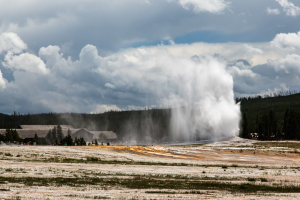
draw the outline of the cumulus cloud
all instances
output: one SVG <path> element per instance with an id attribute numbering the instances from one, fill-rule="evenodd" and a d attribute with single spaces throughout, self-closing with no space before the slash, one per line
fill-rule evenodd
<path id="1" fill-rule="evenodd" d="M 184 9 L 191 10 L 192 10 L 197 13 L 202 12 L 219 13 L 229 6 L 230 2 L 223 0 L 212 0 L 208 1 L 204 0 L 166 0 L 170 2 L 177 1 Z"/>
<path id="2" fill-rule="evenodd" d="M 266 10 L 266 12 L 270 15 L 279 15 L 280 13 L 281 12 L 277 9 L 272 9 L 268 7 Z"/>
<path id="3" fill-rule="evenodd" d="M 266 63 L 261 65 L 257 65 L 249 68 L 249 66 L 245 66 L 243 62 L 238 61 L 233 65 L 228 67 L 229 73 L 233 76 L 234 82 L 234 90 L 238 97 L 239 96 L 269 93 L 273 92 L 284 91 L 288 89 L 294 90 L 300 87 L 300 56 L 295 54 L 289 54 L 284 57 L 276 60 L 270 60 Z"/>
<path id="4" fill-rule="evenodd" d="M 271 46 L 278 47 L 276 48 L 291 49 L 300 48 L 300 32 L 296 33 L 283 33 L 277 34 L 273 40 L 271 42 Z"/>
<path id="5" fill-rule="evenodd" d="M 299 7 L 294 5 L 293 3 L 288 1 L 289 0 L 276 0 L 283 8 L 283 9 L 286 13 L 286 15 L 295 17 L 296 16 L 300 14 L 300 9 Z"/>
<path id="6" fill-rule="evenodd" d="M 255 48 L 247 44 L 242 45 L 246 48 L 249 53 L 252 53 L 263 54 L 263 50 L 259 49 L 260 48 Z"/>
<path id="7" fill-rule="evenodd" d="M 6 88 L 6 84 L 1 71 L 0 69 L 0 91 Z"/>
<path id="8" fill-rule="evenodd" d="M 24 70 L 32 73 L 45 74 L 49 73 L 49 71 L 43 61 L 38 57 L 32 54 L 26 53 L 25 53 L 18 55 L 14 55 L 10 52 L 8 52 L 8 53 L 5 57 L 5 62 L 2 62 L 2 65 L 7 68 L 14 70 Z"/>
<path id="9" fill-rule="evenodd" d="M 276 72 L 281 73 L 289 74 L 290 73 L 295 75 L 300 76 L 300 56 L 295 54 L 291 54 L 293 55 L 288 55 L 284 58 L 282 58 L 278 60 L 275 61 L 269 60 L 268 65 L 274 68 Z"/>
<path id="10" fill-rule="evenodd" d="M 258 5 L 251 0 L 240 1 L 236 0 L 162 0 L 150 0 L 150 5 L 141 0 L 118 1 L 118 5 L 113 1 L 78 1 L 66 0 L 58 2 L 47 0 L 42 1 L 32 0 L 26 2 L 19 0 L 12 0 L 8 3 L 0 6 L 0 32 L 16 32 L 30 47 L 31 52 L 37 53 L 41 47 L 46 47 L 52 44 L 58 45 L 65 56 L 70 56 L 74 59 L 78 59 L 79 53 L 86 44 L 96 45 L 101 56 L 106 56 L 125 48 L 156 44 L 163 39 L 165 43 L 172 38 L 176 43 L 190 43 L 201 41 L 212 43 L 234 41 L 238 42 L 253 41 L 264 41 L 280 31 L 293 30 L 295 26 L 292 18 L 288 17 L 282 18 L 279 25 L 277 20 L 270 20 L 270 17 L 265 17 L 267 7 L 276 8 L 271 3 L 277 4 L 274 0 L 260 1 Z M 187 12 L 182 6 L 191 11 Z M 192 14 L 193 10 L 199 14 Z M 240 12 L 246 14 L 240 16 Z M 95 27 L 94 21 L 98 21 Z M 73 48 L 67 48 L 71 44 Z"/>
<path id="11" fill-rule="evenodd" d="M 27 46 L 21 39 L 18 35 L 14 33 L 9 32 L 7 33 L 2 33 L 0 36 L 0 54 L 4 51 L 9 51 L 15 53 L 20 53 L 24 50 L 27 49 Z"/>

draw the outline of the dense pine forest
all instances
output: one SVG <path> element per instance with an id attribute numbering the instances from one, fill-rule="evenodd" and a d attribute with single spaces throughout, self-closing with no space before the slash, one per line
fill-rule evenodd
<path id="1" fill-rule="evenodd" d="M 133 138 L 138 141 L 146 141 L 149 137 L 153 141 L 162 141 L 167 140 L 170 136 L 170 129 L 171 109 L 149 109 L 151 110 L 114 111 L 98 114 L 70 113 L 22 114 L 15 112 L 11 115 L 0 114 L 0 128 L 5 129 L 9 128 L 14 129 L 19 125 L 51 125 L 66 124 L 71 125 L 75 128 L 79 128 L 84 127 L 90 130 L 107 130 L 116 132 L 119 139 L 129 139 Z M 236 98 L 236 103 L 240 103 L 242 115 L 240 136 L 246 138 L 253 138 L 261 140 L 280 140 L 282 139 L 295 140 L 300 140 L 300 93 L 292 92 L 280 93 L 262 96 Z"/>
<path id="2" fill-rule="evenodd" d="M 260 140 L 276 140 L 287 139 L 289 140 L 300 139 L 300 93 L 294 92 L 282 92 L 274 94 L 262 96 L 248 97 L 241 98 L 237 98 L 236 101 L 241 103 L 241 111 L 242 115 L 241 126 L 241 131 L 240 136 L 246 138 L 256 138 Z"/>

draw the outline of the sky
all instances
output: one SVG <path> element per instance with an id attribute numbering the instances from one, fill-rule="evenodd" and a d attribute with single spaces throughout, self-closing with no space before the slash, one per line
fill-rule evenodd
<path id="1" fill-rule="evenodd" d="M 67 112 L 101 113 L 109 110 L 142 109 L 146 107 L 164 107 L 194 103 L 200 95 L 190 95 L 195 92 L 206 94 L 206 89 L 199 86 L 204 84 L 216 94 L 221 94 L 218 90 L 224 83 L 220 80 L 225 76 L 230 98 L 236 97 L 271 93 L 289 90 L 299 90 L 300 82 L 300 2 L 296 0 L 138 0 L 84 0 L 41 1 L 35 0 L 0 0 L 0 112 L 10 114 L 14 111 L 22 113 Z M 217 79 L 207 79 L 205 83 L 196 79 L 204 78 L 201 74 L 213 73 Z M 208 66 L 223 66 L 201 72 L 198 68 L 203 67 L 206 62 Z M 227 94 L 217 98 L 229 98 Z"/>

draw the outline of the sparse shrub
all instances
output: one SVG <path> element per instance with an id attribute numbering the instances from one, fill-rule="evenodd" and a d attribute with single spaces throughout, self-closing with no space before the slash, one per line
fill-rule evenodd
<path id="1" fill-rule="evenodd" d="M 265 178 L 260 178 L 261 182 L 267 182 L 269 181 Z"/>
<path id="2" fill-rule="evenodd" d="M 87 161 L 94 162 L 100 161 L 101 160 L 95 157 L 87 157 Z"/>
<path id="3" fill-rule="evenodd" d="M 102 196 L 95 196 L 92 198 L 97 199 L 110 199 L 110 197 Z"/>
<path id="4" fill-rule="evenodd" d="M 256 181 L 256 179 L 251 177 L 248 177 L 247 180 L 250 181 Z"/>
<path id="5" fill-rule="evenodd" d="M 5 153 L 5 156 L 12 156 L 10 157 L 14 156 L 10 153 Z"/>

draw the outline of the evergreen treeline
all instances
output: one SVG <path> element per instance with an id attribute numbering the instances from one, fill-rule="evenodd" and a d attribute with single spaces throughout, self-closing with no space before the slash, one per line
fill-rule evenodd
<path id="1" fill-rule="evenodd" d="M 149 137 L 154 141 L 160 141 L 167 140 L 171 134 L 169 125 L 171 117 L 171 109 L 159 109 L 132 111 L 112 111 L 100 114 L 72 113 L 59 113 L 27 114 L 23 115 L 15 112 L 11 115 L 0 114 L 0 128 L 5 129 L 14 129 L 19 125 L 48 125 L 67 124 L 71 125 L 75 128 L 80 128 L 84 127 L 91 131 L 96 130 L 111 131 L 115 132 L 120 140 L 133 138 L 138 141 L 145 141 Z M 300 110 L 300 94 L 295 91 L 289 91 L 287 92 L 280 92 L 262 96 L 259 95 L 250 97 L 237 98 L 235 102 L 240 102 L 242 115 L 241 128 L 240 136 L 247 138 L 256 138 L 260 140 L 300 139 L 299 122 L 300 118 L 299 114 Z M 60 135 L 60 131 L 56 126 L 56 130 L 50 130 L 47 136 L 48 140 L 52 143 L 58 144 L 62 139 Z M 77 140 L 77 144 L 81 143 Z"/>
<path id="2" fill-rule="evenodd" d="M 19 125 L 53 125 L 62 124 L 71 125 L 75 128 L 86 128 L 91 131 L 101 130 L 104 131 L 112 131 L 117 133 L 119 139 L 126 139 L 126 137 L 131 137 L 138 141 L 145 141 L 149 136 L 156 141 L 161 141 L 161 140 L 169 137 L 170 131 L 169 127 L 171 116 L 171 109 L 154 109 L 150 110 L 128 111 L 114 111 L 98 114 L 72 113 L 63 113 L 29 114 L 24 115 L 14 112 L 14 115 L 6 115 L 0 119 L 0 128 L 4 129 L 7 128 L 15 128 Z M 52 143 L 53 139 L 49 136 Z M 55 139 L 54 135 L 51 136 Z"/>
<path id="3" fill-rule="evenodd" d="M 73 142 L 73 138 L 71 136 L 71 131 L 69 128 L 68 131 L 67 136 L 64 137 L 63 134 L 62 129 L 60 125 L 56 126 L 54 126 L 54 128 L 50 130 L 49 131 L 46 136 L 45 139 L 47 144 L 62 145 L 71 146 L 75 145 L 75 144 L 79 146 L 86 145 L 84 138 L 79 138 L 78 140 L 77 136 Z"/>
<path id="4" fill-rule="evenodd" d="M 20 143 L 31 144 L 35 143 L 38 145 L 46 145 L 50 144 L 57 145 L 63 145 L 72 146 L 76 145 L 81 146 L 86 145 L 84 138 L 78 138 L 76 137 L 74 141 L 72 137 L 71 136 L 71 132 L 68 128 L 68 132 L 67 136 L 63 137 L 62 129 L 60 125 L 56 126 L 51 130 L 49 130 L 49 131 L 45 138 L 39 138 L 37 134 L 35 134 L 33 139 L 21 139 L 16 129 L 6 129 L 4 135 L 0 134 L 0 141 L 5 143 L 9 143 L 20 144 Z"/>
<path id="5" fill-rule="evenodd" d="M 20 138 L 18 133 L 17 130 L 10 129 L 6 129 L 6 130 L 4 134 L 5 135 L 0 134 L 0 141 L 4 142 L 8 143 L 6 142 L 14 143 L 18 143 L 22 142 L 22 139 Z"/>
<path id="6" fill-rule="evenodd" d="M 256 138 L 260 140 L 280 140 L 284 139 L 289 140 L 296 140 L 300 139 L 300 126 L 298 125 L 300 121 L 300 94 L 295 91 L 293 95 L 293 92 L 280 93 L 275 95 L 268 95 L 264 98 L 259 96 L 253 97 L 244 97 L 237 100 L 239 102 L 241 102 L 241 109 L 242 113 L 241 128 L 240 136 L 246 138 Z"/>

